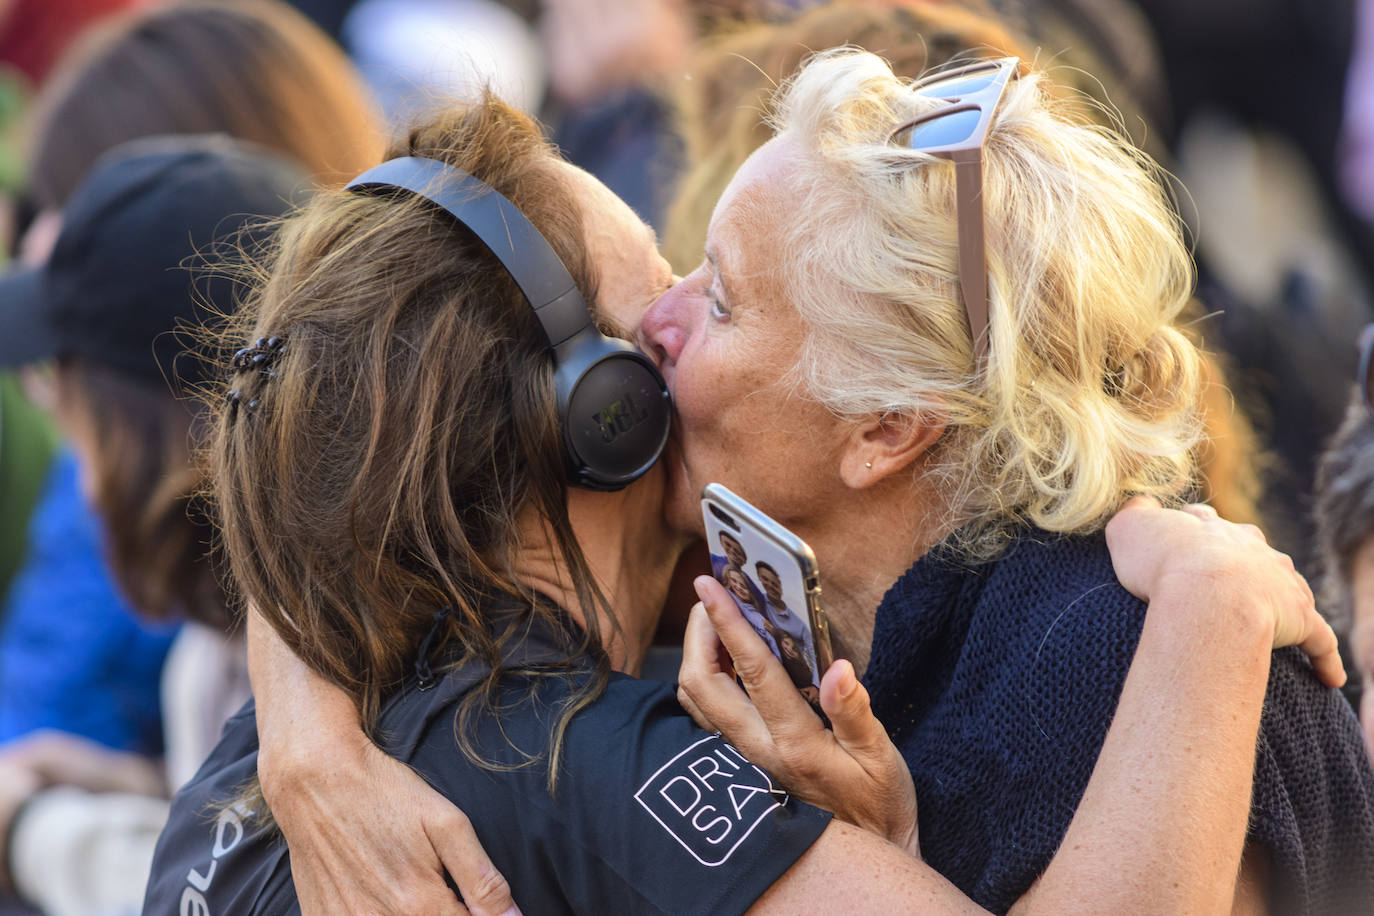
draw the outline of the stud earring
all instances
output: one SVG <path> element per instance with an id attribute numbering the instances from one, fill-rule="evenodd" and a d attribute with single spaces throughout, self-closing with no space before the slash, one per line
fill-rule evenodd
<path id="1" fill-rule="evenodd" d="M 868 460 L 865 464 L 865 468 L 871 469 L 872 467 L 872 462 Z"/>

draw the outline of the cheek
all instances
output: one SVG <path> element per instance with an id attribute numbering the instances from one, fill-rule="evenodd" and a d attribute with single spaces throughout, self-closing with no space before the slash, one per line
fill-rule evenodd
<path id="1" fill-rule="evenodd" d="M 720 418 L 720 413 L 728 403 L 723 384 L 724 379 L 713 351 L 713 342 L 704 344 L 699 335 L 694 335 L 683 349 L 674 368 L 673 393 L 678 416 L 684 427 L 695 433 L 708 431 Z M 702 444 L 694 441 L 692 445 Z"/>

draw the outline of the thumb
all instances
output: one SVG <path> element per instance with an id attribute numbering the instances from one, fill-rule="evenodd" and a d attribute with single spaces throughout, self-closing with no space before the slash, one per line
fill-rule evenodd
<path id="1" fill-rule="evenodd" d="M 833 663 L 822 679 L 820 692 L 822 708 L 831 721 L 834 738 L 854 757 L 860 759 L 874 757 L 885 751 L 890 741 L 885 729 L 872 713 L 869 694 L 858 680 L 851 663 L 842 659 Z"/>

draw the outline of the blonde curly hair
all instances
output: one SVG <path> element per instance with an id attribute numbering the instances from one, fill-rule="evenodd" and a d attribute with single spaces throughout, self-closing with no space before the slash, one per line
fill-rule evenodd
<path id="1" fill-rule="evenodd" d="M 955 177 L 952 163 L 887 142 L 892 127 L 940 103 L 911 92 L 883 60 L 865 51 L 840 49 L 817 54 L 779 94 L 771 118 L 779 139 L 801 153 L 791 174 L 794 216 L 785 225 L 780 268 L 808 332 L 796 379 L 803 389 L 842 416 L 890 412 L 943 420 L 947 429 L 923 470 L 940 487 L 968 555 L 995 555 L 1013 527 L 1026 524 L 1062 534 L 1100 529 L 1126 496 L 1142 492 L 1170 502 L 1187 493 L 1195 478 L 1193 449 L 1199 438 L 1202 382 L 1199 350 L 1171 325 L 1189 298 L 1194 272 L 1175 212 L 1166 198 L 1152 161 L 1113 131 L 1082 119 L 1081 110 L 1034 72 L 1010 84 L 994 117 L 984 150 L 984 201 L 990 298 L 990 355 L 985 369 L 978 370 L 959 288 Z"/>

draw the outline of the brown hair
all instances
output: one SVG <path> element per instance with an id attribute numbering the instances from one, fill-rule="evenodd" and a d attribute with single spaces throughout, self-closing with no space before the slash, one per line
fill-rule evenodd
<path id="1" fill-rule="evenodd" d="M 296 159 L 322 184 L 340 184 L 378 157 L 382 143 L 365 89 L 341 50 L 326 35 L 295 10 L 274 0 L 189 0 L 134 10 L 98 24 L 65 54 L 39 96 L 29 125 L 28 178 L 32 202 L 39 208 L 61 208 L 101 154 L 122 142 L 154 135 L 220 132 L 255 142 Z"/>
<path id="2" fill-rule="evenodd" d="M 403 680 L 430 631 L 457 648 L 462 658 L 492 666 L 486 690 L 471 692 L 460 709 L 465 717 L 494 689 L 508 635 L 492 619 L 492 602 L 506 596 L 556 619 L 512 572 L 532 517 L 564 566 L 588 622 L 582 637 L 569 639 L 569 654 L 589 652 L 597 659 L 595 674 L 572 700 L 555 727 L 552 779 L 562 732 L 572 714 L 599 694 L 609 672 L 596 618 L 606 607 L 573 535 L 566 509 L 567 488 L 546 341 L 525 299 L 493 255 L 468 232 L 417 199 L 325 191 L 283 226 L 261 287 L 235 318 L 225 349 L 262 337 L 285 339 L 272 379 L 247 371 L 234 380 L 239 406 L 220 400 L 209 449 L 218 519 L 236 585 L 299 657 L 358 701 L 365 729 L 372 731 L 383 694 Z M 411 155 L 440 159 L 483 179 L 511 200 L 550 241 L 590 303 L 597 285 L 585 255 L 581 213 L 535 123 L 489 95 L 476 105 L 446 111 L 414 129 L 388 151 L 388 158 Z"/>
<path id="3" fill-rule="evenodd" d="M 104 525 L 111 572 L 127 598 L 144 615 L 155 620 L 184 616 L 224 629 L 229 623 L 223 593 L 208 557 L 214 537 L 201 501 L 195 495 L 203 477 L 192 461 L 189 433 L 199 412 L 191 402 L 175 399 L 159 386 L 75 357 L 60 360 L 55 378 L 56 409 L 65 427 L 99 445 L 82 453 L 93 488 L 91 496 Z"/>

